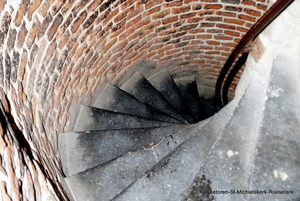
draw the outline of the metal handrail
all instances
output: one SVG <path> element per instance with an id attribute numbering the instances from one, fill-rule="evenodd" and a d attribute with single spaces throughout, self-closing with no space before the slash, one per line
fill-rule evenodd
<path id="1" fill-rule="evenodd" d="M 226 90 L 222 90 L 222 100 L 221 97 L 221 92 L 222 84 L 230 68 L 235 60 L 245 47 L 245 46 L 251 42 L 280 14 L 295 0 L 278 0 L 250 29 L 241 40 L 235 48 L 227 60 L 222 69 L 217 80 L 215 91 L 216 107 L 217 112 L 219 110 L 227 104 L 227 103 L 228 102 L 223 100 L 228 100 L 227 95 L 229 86 Z M 237 73 L 239 71 L 235 69 L 234 69 L 232 70 Z M 229 87 L 231 82 L 230 80 Z M 228 86 L 228 83 L 225 85 Z M 234 74 L 234 78 L 235 76 L 236 74 Z M 236 67 L 238 67 L 237 64 Z"/>

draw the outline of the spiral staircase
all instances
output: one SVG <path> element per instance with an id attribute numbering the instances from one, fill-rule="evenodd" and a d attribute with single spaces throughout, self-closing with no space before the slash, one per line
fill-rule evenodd
<path id="1" fill-rule="evenodd" d="M 194 76 L 173 76 L 166 70 L 143 74 L 136 72 L 117 85 L 106 83 L 98 94 L 94 96 L 88 105 L 82 105 L 74 116 L 72 132 L 59 134 L 59 147 L 65 179 L 74 200 L 120 200 L 159 201 L 242 200 L 300 200 L 300 194 L 300 153 L 300 140 L 298 136 L 300 128 L 299 76 L 296 61 L 284 52 L 274 59 L 272 69 L 267 77 L 255 72 L 243 95 L 234 99 L 218 113 L 214 114 L 214 101 L 200 96 L 202 86 Z M 290 70 L 286 71 L 286 65 Z"/>

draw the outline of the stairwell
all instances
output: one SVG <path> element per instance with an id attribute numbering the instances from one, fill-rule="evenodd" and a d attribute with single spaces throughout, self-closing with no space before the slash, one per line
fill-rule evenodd
<path id="1" fill-rule="evenodd" d="M 299 170 L 300 164 L 300 142 L 298 138 L 300 126 L 299 79 L 299 61 L 293 49 L 271 43 L 276 36 L 270 36 L 268 31 L 276 28 L 280 19 L 260 36 L 269 36 L 269 40 L 262 42 L 269 45 L 264 51 L 262 56 L 252 71 L 244 72 L 249 76 L 241 80 L 240 93 L 225 107 L 216 114 L 212 111 L 208 116 L 200 117 L 205 109 L 202 105 L 198 92 L 202 85 L 192 76 L 186 77 L 178 75 L 175 80 L 167 70 L 150 70 L 143 74 L 134 71 L 124 80 L 114 85 L 107 83 L 88 106 L 83 105 L 73 118 L 75 118 L 71 132 L 60 134 L 59 147 L 67 184 L 74 200 L 171 200 L 298 200 L 300 196 Z M 249 57 L 247 65 L 255 65 L 253 57 Z M 263 70 L 258 68 L 265 65 Z M 212 100 L 211 107 L 215 104 Z"/>
<path id="2" fill-rule="evenodd" d="M 300 7 L 297 1 L 273 23 L 245 50 L 250 52 L 245 69 L 240 70 L 229 90 L 229 104 L 216 113 L 214 89 L 216 79 L 229 54 L 244 35 L 275 0 L 195 0 L 173 1 L 90 0 L 80 1 L 4 0 L 0 5 L 1 20 L 0 27 L 0 93 L 1 97 L 0 152 L 0 194 L 1 200 L 145 200 L 180 200 L 189 201 L 212 200 L 299 200 L 300 157 L 299 138 L 300 113 L 299 100 L 300 29 L 296 26 L 300 20 L 298 12 Z"/>

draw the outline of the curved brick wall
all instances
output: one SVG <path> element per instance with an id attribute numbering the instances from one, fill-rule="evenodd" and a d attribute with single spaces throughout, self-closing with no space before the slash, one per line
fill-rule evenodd
<path id="1" fill-rule="evenodd" d="M 117 78 L 130 67 L 145 59 L 160 64 L 171 60 L 179 63 L 174 69 L 179 70 L 192 68 L 198 70 L 201 75 L 214 83 L 222 67 L 230 53 L 245 33 L 266 10 L 267 6 L 267 0 L 146 0 L 37 0 L 1 0 L 0 5 L 1 16 L 0 35 L 0 86 L 2 101 L 7 98 L 10 105 L 10 111 L 15 121 L 31 148 L 37 164 L 44 169 L 43 174 L 49 179 L 47 188 L 54 188 L 53 192 L 63 197 L 63 191 L 59 181 L 60 164 L 57 149 L 57 137 L 59 132 L 63 131 L 68 119 L 68 112 L 70 105 L 75 104 L 80 96 L 89 95 L 97 89 L 105 78 L 112 80 Z M 1 184 L 1 189 L 11 197 L 13 192 L 19 192 L 18 181 L 11 184 Z M 3 168 L 7 169 L 7 163 L 2 161 Z M 9 178 L 16 179 L 16 175 L 12 174 Z M 20 170 L 20 179 L 24 172 Z M 6 158 L 15 156 L 8 154 Z M 16 166 L 13 160 L 11 166 Z M 2 158 L 4 153 L 0 149 Z M 9 138 L 5 145 L 8 146 Z M 37 197 L 41 196 L 36 192 Z"/>

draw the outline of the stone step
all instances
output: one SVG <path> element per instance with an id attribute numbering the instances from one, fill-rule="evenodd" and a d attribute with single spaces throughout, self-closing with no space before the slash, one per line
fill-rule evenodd
<path id="1" fill-rule="evenodd" d="M 201 119 L 202 120 L 212 116 L 216 113 L 216 110 L 215 105 L 216 107 L 215 98 L 215 88 L 201 85 L 202 84 L 200 79 L 196 79 L 197 84 L 198 86 L 198 90 L 200 102 L 200 106 L 202 110 Z"/>
<path id="2" fill-rule="evenodd" d="M 59 143 L 58 145 L 65 176 L 70 176 L 74 174 L 96 166 L 118 157 L 128 152 L 133 151 L 140 147 L 147 145 L 175 132 L 187 126 L 185 125 L 174 125 L 169 127 L 153 128 L 146 128 L 128 129 L 120 130 L 98 131 L 77 132 L 61 133 L 59 136 Z"/>
<path id="3" fill-rule="evenodd" d="M 120 129 L 137 128 L 158 127 L 171 126 L 173 123 L 158 121 L 151 120 L 144 118 L 136 116 L 117 113 L 97 108 L 82 105 L 79 112 L 77 121 L 74 130 L 76 132 L 86 131 L 107 130 Z"/>
<path id="4" fill-rule="evenodd" d="M 199 129 L 199 126 L 191 125 L 175 133 L 171 133 L 165 137 L 155 142 L 136 150 L 123 155 L 114 160 L 110 161 L 106 163 L 76 174 L 70 177 L 67 177 L 66 180 L 76 200 L 105 201 L 111 200 L 139 178 L 144 175 L 144 173 L 152 168 L 158 162 L 169 154 L 187 139 L 196 131 Z"/>
<path id="5" fill-rule="evenodd" d="M 203 120 L 202 115 L 201 103 L 199 98 L 196 80 L 194 76 L 190 76 L 188 77 L 183 77 L 174 79 L 174 81 L 176 84 L 190 110 L 194 118 L 197 122 L 201 120 Z"/>
<path id="6" fill-rule="evenodd" d="M 268 201 L 275 200 L 298 200 L 300 197 L 300 184 L 299 180 L 300 176 L 300 140 L 299 136 L 300 126 L 300 90 L 299 92 L 300 81 L 298 76 L 300 60 L 297 54 L 296 58 L 294 50 L 277 50 L 279 52 L 276 58 L 273 62 L 273 67 L 271 73 L 269 85 L 267 91 L 267 99 L 264 111 L 259 134 L 256 140 L 255 153 L 254 161 L 252 162 L 254 166 L 251 171 L 251 188 L 256 189 L 260 189 L 286 191 L 294 191 L 288 194 L 258 195 L 249 195 L 248 200 L 256 200 L 260 199 Z"/>
<path id="7" fill-rule="evenodd" d="M 129 80 L 120 87 L 123 90 L 132 95 L 138 100 L 142 103 L 146 103 L 166 114 L 175 118 L 180 121 L 184 123 L 186 123 L 186 121 L 182 115 L 174 108 L 174 106 L 165 99 L 149 82 L 148 80 L 143 77 L 140 73 L 136 72 Z"/>
<path id="8" fill-rule="evenodd" d="M 115 112 L 143 117 L 149 119 L 169 122 L 176 123 L 180 123 L 179 121 L 171 117 L 166 115 L 152 107 L 146 105 L 139 102 L 136 98 L 115 86 L 109 83 L 105 83 L 105 86 L 100 93 L 97 98 L 93 97 L 90 106 L 106 110 Z"/>
<path id="9" fill-rule="evenodd" d="M 189 122 L 190 123 L 196 123 L 196 122 L 192 116 L 189 108 L 185 102 L 178 88 L 173 79 L 167 70 L 160 72 L 151 78 L 149 81 L 155 88 L 158 91 L 179 111 Z"/>
<path id="10" fill-rule="evenodd" d="M 216 115 L 208 120 L 208 122 L 196 131 L 191 137 L 186 140 L 170 154 L 158 163 L 150 170 L 121 193 L 112 200 L 128 201 L 135 200 L 151 201 L 154 200 L 160 201 L 173 200 L 183 200 L 184 196 L 199 170 L 204 163 L 211 150 L 212 150 L 215 144 L 232 114 L 236 106 L 232 102 Z"/>
<path id="11" fill-rule="evenodd" d="M 198 173 L 196 178 L 190 187 L 188 198 L 193 199 L 201 199 L 201 196 L 195 192 L 201 190 L 200 178 L 204 177 L 211 182 L 210 185 L 211 190 L 227 191 L 234 190 L 245 190 L 249 188 L 249 172 L 252 165 L 251 158 L 253 155 L 253 148 L 255 145 L 256 132 L 260 122 L 258 121 L 265 103 L 265 95 L 263 86 L 258 84 L 259 82 L 263 83 L 267 82 L 268 78 L 258 77 L 254 77 L 245 92 L 231 118 L 216 143 L 214 148 L 201 169 Z M 218 200 L 244 200 L 244 194 L 238 194 L 234 195 L 230 194 L 225 194 L 219 195 L 210 195 L 213 196 Z"/>

